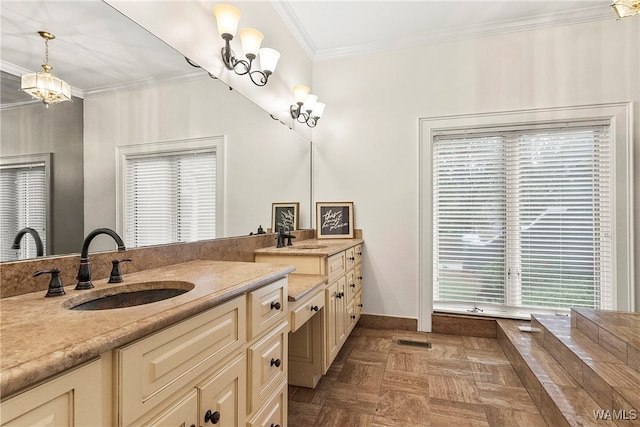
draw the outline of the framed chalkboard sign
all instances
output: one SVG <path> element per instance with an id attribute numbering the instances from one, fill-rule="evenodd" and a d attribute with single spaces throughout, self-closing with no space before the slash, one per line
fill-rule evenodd
<path id="1" fill-rule="evenodd" d="M 284 202 L 280 203 L 272 203 L 272 231 L 277 233 L 280 228 L 290 231 L 298 230 L 299 224 L 299 202 Z"/>
<path id="2" fill-rule="evenodd" d="M 316 202 L 317 239 L 327 238 L 354 238 L 354 206 L 353 202 Z"/>

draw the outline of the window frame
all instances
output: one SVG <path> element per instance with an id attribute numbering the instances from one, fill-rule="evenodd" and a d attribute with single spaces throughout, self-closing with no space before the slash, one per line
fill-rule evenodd
<path id="1" fill-rule="evenodd" d="M 615 310 L 634 311 L 633 222 L 632 108 L 630 102 L 579 106 L 523 110 L 465 115 L 443 116 L 419 119 L 419 263 L 419 329 L 427 331 L 431 330 L 431 315 L 434 311 L 432 275 L 433 269 L 433 203 L 432 172 L 433 136 L 439 132 L 462 131 L 466 129 L 494 128 L 502 126 L 535 126 L 540 123 L 554 123 L 588 121 L 605 121 L 610 126 L 612 149 L 612 204 L 613 214 L 612 259 L 613 305 Z M 530 318 L 530 313 L 520 310 L 508 310 L 478 313 L 497 317 Z M 453 306 L 437 310 L 469 314 L 466 306 Z"/>
<path id="2" fill-rule="evenodd" d="M 129 145 L 116 147 L 116 232 L 124 238 L 126 225 L 125 187 L 126 181 L 126 158 L 144 155 L 162 155 L 199 150 L 214 149 L 216 153 L 216 226 L 217 234 L 224 235 L 225 201 L 225 142 L 225 136 L 212 136 L 206 137 Z"/>

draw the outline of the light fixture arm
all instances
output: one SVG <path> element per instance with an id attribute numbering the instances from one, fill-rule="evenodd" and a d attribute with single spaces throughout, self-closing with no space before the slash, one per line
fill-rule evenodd
<path id="1" fill-rule="evenodd" d="M 256 56 L 250 52 L 246 54 L 246 60 L 238 60 L 230 46 L 230 42 L 233 38 L 233 36 L 225 33 L 222 36 L 225 42 L 224 46 L 221 50 L 221 54 L 223 62 L 227 69 L 232 70 L 239 75 L 248 75 L 253 83 L 258 86 L 265 86 L 271 73 L 270 71 L 252 70 L 251 69 Z"/>
<path id="2" fill-rule="evenodd" d="M 302 107 L 303 103 L 298 102 L 297 105 L 291 105 L 290 110 L 292 118 L 296 120 L 297 122 L 307 124 L 310 128 L 314 128 L 317 124 L 320 117 L 312 116 L 312 110 L 304 111 L 303 112 Z"/>

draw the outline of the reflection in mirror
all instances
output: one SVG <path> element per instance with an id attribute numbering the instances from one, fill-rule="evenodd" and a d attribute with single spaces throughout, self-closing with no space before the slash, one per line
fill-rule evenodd
<path id="1" fill-rule="evenodd" d="M 310 175 L 310 142 L 272 118 L 266 112 L 219 81 L 211 78 L 206 71 L 192 67 L 181 54 L 157 40 L 152 55 L 128 55 L 125 67 L 142 68 L 149 65 L 147 59 L 162 49 L 172 51 L 171 69 L 178 67 L 183 71 L 178 75 L 151 76 L 144 80 L 115 82 L 108 87 L 87 89 L 71 102 L 57 104 L 47 109 L 40 103 L 19 103 L 0 107 L 0 154 L 1 158 L 40 154 L 51 155 L 48 216 L 49 223 L 40 234 L 43 238 L 45 256 L 79 252 L 85 234 L 98 227 L 113 228 L 123 235 L 127 235 L 121 171 L 117 168 L 118 156 L 129 147 L 137 147 L 138 152 L 150 152 L 159 145 L 207 140 L 219 141 L 219 149 L 215 238 L 246 235 L 270 224 L 272 202 L 300 201 L 300 228 L 311 228 Z M 57 1 L 55 8 L 43 1 L 30 3 L 43 7 L 30 12 L 44 14 L 51 25 L 48 29 L 57 35 L 56 54 L 52 60 L 60 77 L 72 85 L 82 80 L 72 77 L 79 72 L 85 79 L 92 74 L 79 60 L 92 46 L 75 42 L 53 23 L 57 14 L 91 6 L 92 12 L 84 10 L 83 22 L 90 26 L 92 22 L 104 25 L 118 21 L 116 33 L 126 32 L 125 26 L 134 26 L 133 34 L 143 29 L 102 2 L 70 2 L 63 8 Z M 4 32 L 21 27 L 20 34 L 27 34 L 26 23 L 18 13 L 20 2 L 3 1 L 2 18 L 2 70 L 9 66 L 14 75 L 2 73 L 3 105 L 6 84 L 13 82 L 12 93 L 18 93 L 19 79 L 16 69 L 27 71 L 37 68 L 39 59 L 25 61 L 10 53 L 28 50 L 21 42 L 12 47 L 6 45 L 17 37 Z M 138 47 L 131 37 L 126 43 L 101 49 L 112 53 Z M 96 240 L 90 250 L 113 249 L 111 242 Z M 109 59 L 97 60 L 93 64 L 104 68 Z M 22 238 L 23 246 L 32 244 L 28 235 Z M 2 243 L 12 245 L 14 235 L 8 240 L 3 236 Z M 41 54 L 42 46 L 33 49 L 36 56 Z M 16 225 L 16 232 L 30 224 Z M 153 63 L 154 68 L 161 68 L 162 64 Z"/>

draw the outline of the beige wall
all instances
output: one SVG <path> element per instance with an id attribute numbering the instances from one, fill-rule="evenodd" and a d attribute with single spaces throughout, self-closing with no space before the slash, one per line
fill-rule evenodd
<path id="1" fill-rule="evenodd" d="M 640 158 L 640 46 L 640 19 L 632 18 L 620 21 L 609 20 L 513 33 L 418 47 L 362 56 L 319 61 L 314 64 L 314 88 L 327 104 L 325 115 L 314 133 L 314 191 L 317 200 L 351 200 L 355 202 L 356 226 L 366 232 L 366 254 L 363 263 L 365 281 L 364 306 L 365 313 L 418 318 L 420 308 L 419 205 L 418 119 L 429 117 L 629 101 L 634 102 L 634 129 L 635 165 Z M 635 221 L 640 223 L 640 173 L 634 175 L 635 189 Z M 635 254 L 638 261 L 640 233 L 635 230 Z M 640 309 L 640 291 L 636 282 L 636 309 Z"/>

